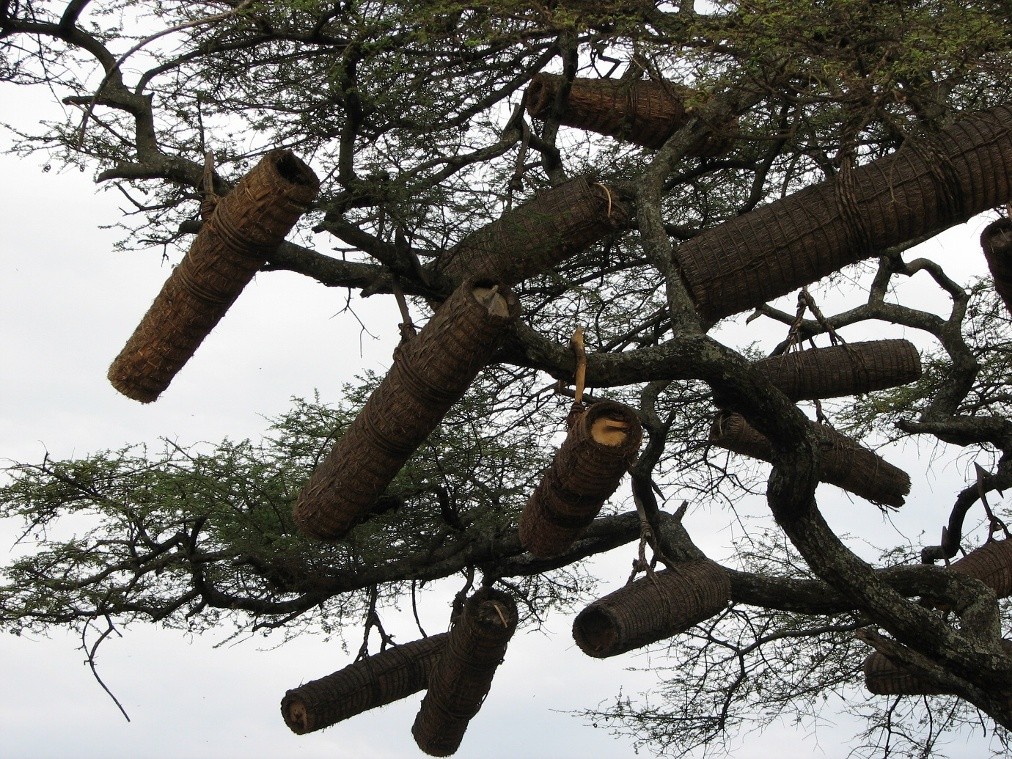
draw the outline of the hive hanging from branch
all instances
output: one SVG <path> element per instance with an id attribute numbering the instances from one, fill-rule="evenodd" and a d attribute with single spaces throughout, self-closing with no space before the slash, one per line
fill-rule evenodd
<path id="1" fill-rule="evenodd" d="M 473 232 L 439 258 L 435 270 L 455 282 L 470 277 L 491 278 L 510 286 L 535 275 L 549 271 L 567 258 L 582 251 L 623 225 L 629 219 L 629 210 L 614 191 L 602 184 L 592 182 L 586 177 L 581 176 L 539 193 L 532 199 L 505 213 L 497 220 Z"/>
<path id="2" fill-rule="evenodd" d="M 1012 199 L 1012 106 L 1000 106 L 964 117 L 934 135 L 908 138 L 896 153 L 857 168 L 842 170 L 834 179 L 811 186 L 706 230 L 677 248 L 675 259 L 700 314 L 710 321 L 756 307 L 858 261 L 878 255 L 884 248 L 937 232 Z"/>
<path id="3" fill-rule="evenodd" d="M 987 225 L 981 235 L 980 242 L 983 252 L 994 282 L 995 289 L 1004 303 L 1008 313 L 1012 314 L 1012 219 L 1002 218 Z"/>
<path id="4" fill-rule="evenodd" d="M 901 665 L 896 664 L 883 654 L 877 651 L 870 654 L 863 663 L 863 671 L 867 690 L 872 693 L 882 695 L 942 695 L 948 692 L 943 688 L 930 682 L 924 678 L 912 673 Z M 1012 656 L 1012 641 L 1001 639 L 1000 644 L 1007 655 Z"/>
<path id="5" fill-rule="evenodd" d="M 998 598 L 1012 597 L 1012 540 L 1007 539 L 999 541 L 990 541 L 979 547 L 949 566 L 949 570 L 977 579 L 992 589 Z"/>
<path id="6" fill-rule="evenodd" d="M 885 461 L 878 455 L 825 425 L 810 423 L 811 428 L 820 445 L 821 457 L 820 479 L 880 505 L 896 507 L 902 506 L 910 488 L 910 478 L 906 473 Z M 769 462 L 773 462 L 773 447 L 769 439 L 750 426 L 742 416 L 736 413 L 721 413 L 711 428 L 709 439 L 713 443 L 725 449 Z"/>
<path id="7" fill-rule="evenodd" d="M 666 81 L 575 78 L 572 82 L 558 117 L 562 125 L 606 135 L 627 142 L 651 148 L 660 148 L 673 133 L 687 124 L 695 115 L 691 102 L 703 99 L 701 92 Z M 528 113 L 535 118 L 547 118 L 565 81 L 561 75 L 540 73 L 532 78 L 526 93 Z M 688 154 L 698 156 L 711 156 L 723 154 L 731 147 L 737 128 L 735 124 L 720 125 L 715 133 Z"/>
<path id="8" fill-rule="evenodd" d="M 525 506 L 519 522 L 519 535 L 524 548 L 539 557 L 555 556 L 565 551 L 599 513 L 604 503 L 617 489 L 622 477 L 636 456 L 642 439 L 642 428 L 635 410 L 613 401 L 599 401 L 587 407 L 576 406 L 570 415 L 568 435 Z"/>
<path id="9" fill-rule="evenodd" d="M 286 724 L 295 734 L 304 734 L 325 728 L 363 712 L 407 697 L 427 687 L 429 674 L 435 662 L 444 650 L 448 634 L 442 633 L 405 644 L 396 646 L 352 664 L 330 675 L 287 691 L 281 703 L 281 711 Z"/>
<path id="10" fill-rule="evenodd" d="M 507 645 L 516 628 L 518 617 L 516 604 L 508 594 L 489 588 L 483 588 L 466 601 L 461 612 L 453 622 L 443 653 L 430 671 L 428 688 L 412 728 L 412 733 L 419 748 L 432 756 L 449 756 L 457 750 L 470 721 L 477 713 L 490 688 L 495 672 L 505 655 Z"/>
<path id="11" fill-rule="evenodd" d="M 176 266 L 128 342 L 111 365 L 107 376 L 114 387 L 128 397 L 146 403 L 153 401 L 163 392 L 271 254 L 275 250 L 315 198 L 321 185 L 313 171 L 287 149 L 270 151 L 217 205 L 213 213 L 207 218 L 183 260 Z"/>
<path id="12" fill-rule="evenodd" d="M 894 387 L 918 380 L 922 374 L 919 354 L 915 346 L 907 340 L 895 339 L 854 343 L 792 352 L 758 361 L 755 366 L 758 371 L 792 401 L 831 398 L 851 395 Z"/>
<path id="13" fill-rule="evenodd" d="M 611 657 L 672 637 L 717 614 L 727 606 L 731 592 L 729 574 L 715 562 L 704 559 L 680 563 L 671 568 L 640 579 L 592 603 L 579 613 L 574 622 L 573 631 L 574 640 L 583 652 L 595 658 Z"/>
<path id="14" fill-rule="evenodd" d="M 396 349 L 393 366 L 345 432 L 303 488 L 292 510 L 296 525 L 304 534 L 323 539 L 339 539 L 365 517 L 412 453 L 433 432 L 452 405 L 462 397 L 473 380 L 491 358 L 505 329 L 519 315 L 519 302 L 511 290 L 486 281 L 467 280 L 438 309 L 420 333 Z"/>

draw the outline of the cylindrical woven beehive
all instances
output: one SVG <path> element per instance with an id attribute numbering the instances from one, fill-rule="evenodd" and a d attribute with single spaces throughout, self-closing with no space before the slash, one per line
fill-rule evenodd
<path id="1" fill-rule="evenodd" d="M 609 136 L 620 140 L 652 148 L 659 148 L 677 130 L 687 124 L 694 114 L 690 102 L 694 99 L 701 99 L 700 93 L 690 88 L 672 83 L 649 80 L 626 81 L 615 79 L 592 79 L 578 78 L 573 80 L 558 121 L 564 125 Z M 563 79 L 560 75 L 540 73 L 533 77 L 526 93 L 528 113 L 535 118 L 545 118 L 556 98 Z M 690 154 L 698 156 L 710 156 L 722 154 L 732 146 L 737 125 L 727 124 Z"/>
<path id="2" fill-rule="evenodd" d="M 917 380 L 922 375 L 919 354 L 915 346 L 907 340 L 893 339 L 847 344 L 792 352 L 757 362 L 755 366 L 767 379 L 793 401 L 808 399 L 823 399 L 858 394 L 897 386 Z"/>
<path id="3" fill-rule="evenodd" d="M 537 274 L 549 271 L 568 257 L 582 251 L 624 224 L 629 219 L 629 211 L 614 192 L 602 184 L 592 182 L 581 176 L 538 194 L 532 199 L 505 213 L 497 220 L 473 232 L 439 258 L 435 269 L 454 282 L 469 277 L 491 278 L 512 285 Z"/>
<path id="4" fill-rule="evenodd" d="M 911 484 L 907 474 L 856 442 L 824 425 L 810 423 L 820 445 L 822 462 L 820 479 L 880 505 L 896 507 L 902 506 Z M 773 448 L 769 440 L 748 424 L 741 415 L 734 413 L 722 413 L 711 428 L 709 441 L 723 448 L 769 462 L 773 461 Z"/>
<path id="5" fill-rule="evenodd" d="M 269 152 L 218 204 L 201 229 L 183 260 L 176 266 L 128 342 L 109 368 L 108 379 L 119 392 L 143 403 L 153 402 L 167 387 L 263 264 L 309 207 L 319 191 L 319 180 L 310 168 L 286 149 Z"/>
<path id="6" fill-rule="evenodd" d="M 607 658 L 674 636 L 715 615 L 727 606 L 731 592 L 729 575 L 715 562 L 705 559 L 679 563 L 671 569 L 655 573 L 653 577 L 644 577 L 592 603 L 579 613 L 574 622 L 573 631 L 574 640 L 583 652 L 592 657 Z"/>
<path id="7" fill-rule="evenodd" d="M 990 223 L 982 232 L 980 242 L 986 260 L 994 282 L 995 289 L 1003 301 L 1008 312 L 1012 314 L 1012 220 L 1003 218 Z"/>
<path id="8" fill-rule="evenodd" d="M 946 694 L 945 690 L 911 673 L 899 665 L 895 664 L 883 654 L 877 651 L 870 654 L 865 660 L 863 666 L 866 687 L 869 692 L 882 695 L 937 695 Z M 1007 655 L 1012 655 L 1012 641 L 1002 639 L 1001 644 Z"/>
<path id="9" fill-rule="evenodd" d="M 642 437 L 642 428 L 635 411 L 627 406 L 610 401 L 600 401 L 571 415 L 568 435 L 525 506 L 520 519 L 519 534 L 524 548 L 539 557 L 555 556 L 566 550 L 599 513 L 606 500 L 615 492 L 622 478 L 638 452 Z"/>
<path id="10" fill-rule="evenodd" d="M 821 278 L 845 266 L 878 254 L 884 248 L 944 229 L 1012 199 L 1012 106 L 1000 106 L 964 117 L 931 138 L 910 138 L 897 153 L 840 174 L 835 179 L 811 186 L 707 230 L 677 247 L 676 260 L 700 315 L 711 320 L 748 310 Z"/>
<path id="11" fill-rule="evenodd" d="M 346 431 L 303 488 L 292 511 L 296 524 L 304 534 L 323 539 L 339 539 L 366 516 L 411 454 L 437 426 L 452 405 L 461 398 L 475 377 L 491 358 L 507 325 L 519 315 L 519 301 L 510 290 L 490 283 L 467 280 L 440 307 L 418 335 L 397 349 L 393 366 Z"/>
<path id="12" fill-rule="evenodd" d="M 433 756 L 448 756 L 457 751 L 470 720 L 477 714 L 490 688 L 496 669 L 503 660 L 508 642 L 515 631 L 518 619 L 516 604 L 509 595 L 493 589 L 486 588 L 479 591 L 464 603 L 462 612 L 454 621 L 443 653 L 430 672 L 428 688 L 412 728 L 413 735 L 420 749 Z"/>
<path id="13" fill-rule="evenodd" d="M 950 570 L 978 579 L 993 590 L 998 598 L 1004 598 L 1012 595 L 1012 540 L 1006 539 L 999 541 L 992 541 L 984 544 L 949 566 Z"/>
<path id="14" fill-rule="evenodd" d="M 287 691 L 281 703 L 282 716 L 290 729 L 297 734 L 304 734 L 325 728 L 363 712 L 407 697 L 427 687 L 429 673 L 444 649 L 448 634 L 442 633 L 388 649 L 352 664 L 330 675 Z"/>

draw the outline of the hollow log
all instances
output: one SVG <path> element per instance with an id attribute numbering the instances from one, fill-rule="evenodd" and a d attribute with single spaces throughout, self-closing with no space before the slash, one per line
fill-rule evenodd
<path id="1" fill-rule="evenodd" d="M 885 655 L 877 651 L 870 654 L 863 663 L 863 671 L 867 690 L 872 693 L 882 695 L 945 695 L 947 691 L 893 662 Z M 1002 639 L 1000 643 L 1007 656 L 1012 656 L 1012 641 Z"/>
<path id="2" fill-rule="evenodd" d="M 273 150 L 219 202 L 198 233 L 185 257 L 174 269 L 125 346 L 109 368 L 108 377 L 113 386 L 124 395 L 144 403 L 152 402 L 164 391 L 257 272 L 314 200 L 321 186 L 313 170 L 287 150 Z"/>
<path id="3" fill-rule="evenodd" d="M 972 551 L 962 558 L 949 565 L 949 570 L 978 579 L 993 590 L 998 598 L 1012 597 L 1012 540 L 1006 539 L 998 541 L 990 541 Z"/>

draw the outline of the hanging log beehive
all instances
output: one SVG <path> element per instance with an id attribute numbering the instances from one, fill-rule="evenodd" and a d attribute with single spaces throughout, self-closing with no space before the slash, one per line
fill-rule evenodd
<path id="1" fill-rule="evenodd" d="M 950 565 L 950 570 L 979 580 L 992 589 L 998 598 L 1004 598 L 1012 595 L 1012 540 L 1007 539 L 999 541 L 989 541 Z"/>
<path id="2" fill-rule="evenodd" d="M 519 314 L 519 301 L 509 289 L 484 281 L 467 280 L 441 305 L 420 333 L 396 349 L 393 366 L 337 443 L 304 486 L 292 510 L 296 524 L 304 534 L 323 539 L 339 539 L 358 522 L 366 516 L 409 457 L 441 421 L 452 405 L 459 400 L 495 351 L 505 329 Z"/>
<path id="3" fill-rule="evenodd" d="M 146 403 L 154 401 L 164 391 L 270 255 L 275 250 L 315 198 L 321 186 L 313 170 L 287 150 L 273 150 L 222 199 L 204 223 L 184 259 L 176 266 L 128 342 L 109 367 L 108 378 L 115 388 L 128 397 Z"/>
<path id="4" fill-rule="evenodd" d="M 592 603 L 579 613 L 574 622 L 573 631 L 574 640 L 583 652 L 595 658 L 608 658 L 674 636 L 717 614 L 727 606 L 731 592 L 729 574 L 714 562 L 706 559 L 679 563 L 672 568 L 638 580 Z"/>
<path id="5" fill-rule="evenodd" d="M 980 242 L 983 252 L 994 282 L 995 289 L 1004 303 L 1007 311 L 1012 315 L 1012 219 L 1002 218 L 991 223 L 984 229 L 981 235 Z"/>
<path id="6" fill-rule="evenodd" d="M 896 507 L 902 506 L 911 484 L 907 474 L 856 442 L 824 425 L 809 423 L 820 445 L 821 457 L 820 479 L 880 505 Z M 713 443 L 730 451 L 771 462 L 773 458 L 773 447 L 768 439 L 748 424 L 742 415 L 734 413 L 721 413 L 711 428 L 709 439 Z"/>
<path id="7" fill-rule="evenodd" d="M 756 369 L 792 401 L 831 398 L 851 395 L 899 386 L 920 379 L 921 373 L 919 354 L 915 346 L 907 340 L 894 339 L 854 343 L 792 352 L 756 362 Z"/>
<path id="8" fill-rule="evenodd" d="M 286 724 L 295 734 L 304 734 L 325 728 L 363 712 L 407 697 L 427 687 L 429 674 L 435 662 L 444 650 L 448 634 L 443 633 L 396 646 L 352 664 L 330 675 L 287 691 L 281 703 L 281 711 Z"/>
<path id="9" fill-rule="evenodd" d="M 580 252 L 623 225 L 629 219 L 629 211 L 614 191 L 602 184 L 593 182 L 581 176 L 538 194 L 532 199 L 505 213 L 497 220 L 473 232 L 439 258 L 434 268 L 453 282 L 469 277 L 489 278 L 512 285 L 537 274 L 549 271 L 568 257 Z"/>
<path id="10" fill-rule="evenodd" d="M 578 78 L 573 80 L 558 117 L 561 124 L 583 130 L 591 131 L 645 147 L 660 148 L 673 133 L 688 123 L 695 115 L 691 102 L 703 100 L 702 94 L 690 88 L 669 82 L 649 80 L 590 79 Z M 535 118 L 547 118 L 565 80 L 560 75 L 540 73 L 532 78 L 526 93 L 528 113 Z M 720 124 L 715 133 L 689 154 L 697 156 L 714 156 L 726 152 L 733 143 L 737 124 Z"/>
<path id="11" fill-rule="evenodd" d="M 910 672 L 902 666 L 894 663 L 885 655 L 877 651 L 870 654 L 863 663 L 863 671 L 867 690 L 872 693 L 882 695 L 945 695 L 947 691 Z M 1012 656 L 1012 641 L 1002 639 L 1000 643 L 1007 656 Z"/>
<path id="12" fill-rule="evenodd" d="M 577 407 L 570 416 L 568 435 L 525 506 L 519 522 L 519 532 L 522 546 L 536 556 L 548 557 L 560 554 L 573 543 L 598 514 L 605 502 L 617 489 L 622 477 L 637 454 L 642 438 L 642 428 L 635 411 L 627 406 L 610 401 L 600 401 L 586 408 Z"/>
<path id="13" fill-rule="evenodd" d="M 443 653 L 430 671 L 428 688 L 412 728 L 412 733 L 419 748 L 432 756 L 449 756 L 457 750 L 470 721 L 477 713 L 490 688 L 495 672 L 505 655 L 507 645 L 516 628 L 518 617 L 516 604 L 508 594 L 484 587 L 464 603 L 462 611 L 453 623 Z"/>
<path id="14" fill-rule="evenodd" d="M 878 255 L 884 248 L 937 232 L 1012 199 L 1012 106 L 1000 106 L 966 116 L 932 136 L 910 137 L 896 153 L 856 168 L 842 171 L 834 179 L 811 186 L 703 232 L 678 247 L 675 259 L 699 312 L 706 319 L 714 320 L 755 307 L 858 261 Z"/>

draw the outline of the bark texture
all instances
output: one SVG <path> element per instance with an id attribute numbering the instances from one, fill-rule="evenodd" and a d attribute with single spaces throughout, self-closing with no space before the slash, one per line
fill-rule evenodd
<path id="1" fill-rule="evenodd" d="M 1004 303 L 1008 312 L 1012 315 L 1012 219 L 1002 218 L 991 223 L 983 230 L 980 241 L 988 266 L 993 278 L 995 289 Z"/>

